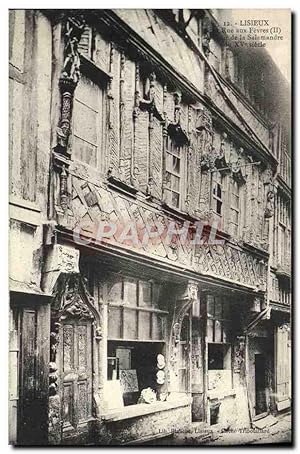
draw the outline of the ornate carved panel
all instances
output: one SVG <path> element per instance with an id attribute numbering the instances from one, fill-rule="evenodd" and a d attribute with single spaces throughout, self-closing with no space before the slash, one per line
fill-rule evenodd
<path id="1" fill-rule="evenodd" d="M 94 342 L 101 339 L 101 324 L 100 315 L 94 303 L 93 298 L 89 295 L 82 277 L 79 273 L 61 273 L 54 288 L 54 296 L 51 311 L 50 358 L 49 392 L 51 399 L 55 399 L 56 413 L 66 428 L 76 429 L 78 423 L 86 421 L 92 414 L 92 380 L 93 376 L 92 359 L 92 351 Z M 51 403 L 50 408 L 50 425 L 55 432 L 58 426 L 53 423 Z"/>
<path id="2" fill-rule="evenodd" d="M 194 245 L 177 236 L 176 240 L 168 244 L 163 236 L 154 243 L 143 244 L 140 240 L 137 244 L 119 243 L 118 236 L 110 237 L 109 242 L 145 255 L 160 259 L 164 257 L 173 263 L 175 262 L 201 274 L 214 276 L 243 285 L 255 287 L 259 290 L 264 290 L 266 286 L 266 259 L 259 257 L 253 252 L 229 242 L 221 244 Z M 116 222 L 121 229 L 131 223 L 143 232 L 146 223 L 150 224 L 159 223 L 165 229 L 169 222 L 175 220 L 164 215 L 159 211 L 142 204 L 137 210 L 137 204 L 98 185 L 89 183 L 90 189 L 96 194 L 98 214 L 94 215 L 95 211 L 91 212 L 91 207 L 81 205 L 84 197 L 82 190 L 78 184 L 79 180 L 74 177 L 74 191 L 73 200 L 74 206 L 80 206 L 83 210 L 82 220 L 69 217 L 70 222 L 63 225 L 67 228 L 72 230 L 79 221 L 83 228 L 82 232 L 88 237 L 95 240 L 97 235 L 97 228 L 100 222 Z M 201 186 L 200 198 L 208 197 L 207 188 Z"/>

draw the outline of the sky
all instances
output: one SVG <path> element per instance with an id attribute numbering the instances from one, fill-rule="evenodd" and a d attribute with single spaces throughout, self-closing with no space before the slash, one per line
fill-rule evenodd
<path id="1" fill-rule="evenodd" d="M 275 27 L 280 27 L 283 39 L 279 41 L 273 40 L 264 41 L 266 44 L 266 49 L 269 53 L 281 72 L 289 83 L 291 82 L 291 9 L 235 9 L 227 10 L 223 9 L 218 11 L 219 15 L 218 19 L 222 21 L 227 19 L 232 23 L 235 28 L 239 28 L 235 24 L 240 24 L 240 21 L 249 20 L 265 20 L 269 21 L 269 27 L 265 26 L 255 28 L 259 29 Z"/>

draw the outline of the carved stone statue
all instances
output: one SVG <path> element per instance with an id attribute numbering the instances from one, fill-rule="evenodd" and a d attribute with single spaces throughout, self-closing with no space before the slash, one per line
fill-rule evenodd
<path id="1" fill-rule="evenodd" d="M 274 214 L 274 210 L 275 194 L 273 190 L 269 190 L 267 194 L 267 201 L 265 211 L 265 218 L 271 218 Z"/>

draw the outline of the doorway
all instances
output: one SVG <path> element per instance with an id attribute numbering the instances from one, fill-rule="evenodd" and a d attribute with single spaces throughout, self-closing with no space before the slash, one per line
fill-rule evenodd
<path id="1" fill-rule="evenodd" d="M 69 319 L 63 323 L 60 329 L 59 357 L 60 357 L 61 384 L 60 388 L 62 405 L 62 436 L 63 440 L 77 436 L 82 430 L 84 431 L 88 421 L 92 416 L 92 326 L 91 321 Z"/>
<path id="2" fill-rule="evenodd" d="M 265 356 L 262 354 L 255 354 L 255 415 L 259 415 L 267 411 L 266 388 L 266 365 Z"/>

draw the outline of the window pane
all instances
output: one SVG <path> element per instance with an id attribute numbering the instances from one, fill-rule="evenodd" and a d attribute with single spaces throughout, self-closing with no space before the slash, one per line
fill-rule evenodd
<path id="1" fill-rule="evenodd" d="M 108 302 L 117 303 L 121 303 L 122 301 L 122 281 L 120 277 L 113 274 L 111 274 L 107 283 L 107 300 Z"/>
<path id="2" fill-rule="evenodd" d="M 155 340 L 163 340 L 164 328 L 164 317 L 154 313 L 152 315 L 152 339 Z"/>
<path id="3" fill-rule="evenodd" d="M 215 317 L 218 318 L 222 318 L 222 301 L 220 297 L 216 297 L 215 300 Z"/>
<path id="4" fill-rule="evenodd" d="M 192 307 L 192 316 L 195 317 L 200 318 L 200 301 L 194 301 Z"/>
<path id="5" fill-rule="evenodd" d="M 216 210 L 218 214 L 221 214 L 222 204 L 222 202 L 218 200 L 217 201 L 216 205 L 217 209 Z"/>
<path id="6" fill-rule="evenodd" d="M 171 189 L 171 174 L 168 172 L 166 172 L 165 183 L 165 188 L 170 189 Z"/>
<path id="7" fill-rule="evenodd" d="M 171 191 L 165 189 L 164 192 L 164 196 L 165 202 L 167 205 L 171 205 L 172 195 Z"/>
<path id="8" fill-rule="evenodd" d="M 180 172 L 180 159 L 174 156 L 173 157 L 173 166 L 172 168 L 174 173 L 175 173 L 179 174 Z"/>
<path id="9" fill-rule="evenodd" d="M 215 337 L 214 341 L 217 342 L 222 342 L 222 326 L 220 321 L 219 320 L 215 320 Z"/>
<path id="10" fill-rule="evenodd" d="M 101 91 L 98 85 L 83 75 L 82 75 L 79 83 L 75 91 L 76 97 L 79 101 L 91 107 L 94 111 L 98 111 L 99 109 L 99 101 L 98 97 Z"/>
<path id="11" fill-rule="evenodd" d="M 161 284 L 155 282 L 152 286 L 152 303 L 153 307 L 158 308 L 159 308 L 159 301 L 161 288 Z"/>
<path id="12" fill-rule="evenodd" d="M 80 81 L 76 90 L 73 111 L 74 154 L 77 159 L 90 165 L 95 166 L 97 165 L 97 160 L 99 141 L 100 111 L 99 111 L 101 104 L 101 90 L 96 84 L 83 76 Z"/>
<path id="13" fill-rule="evenodd" d="M 217 184 L 217 196 L 218 198 L 222 198 L 222 192 L 220 184 Z"/>
<path id="14" fill-rule="evenodd" d="M 223 369 L 224 365 L 224 350 L 222 345 L 209 344 L 208 347 L 208 369 L 211 370 L 219 370 Z"/>
<path id="15" fill-rule="evenodd" d="M 120 339 L 121 337 L 121 308 L 111 307 L 109 307 L 108 320 L 108 338 L 111 339 Z"/>
<path id="16" fill-rule="evenodd" d="M 180 178 L 175 176 L 172 176 L 172 189 L 177 192 L 181 191 L 180 190 Z"/>
<path id="17" fill-rule="evenodd" d="M 166 153 L 166 170 L 168 171 L 172 171 L 172 155 L 170 153 Z"/>
<path id="18" fill-rule="evenodd" d="M 207 315 L 209 316 L 213 316 L 214 314 L 214 297 L 210 295 L 208 295 L 207 298 Z"/>
<path id="19" fill-rule="evenodd" d="M 174 192 L 172 192 L 172 204 L 173 206 L 178 208 L 179 206 L 179 194 Z"/>
<path id="20" fill-rule="evenodd" d="M 142 307 L 151 307 L 152 305 L 152 284 L 151 282 L 143 281 L 139 281 L 139 306 Z"/>
<path id="21" fill-rule="evenodd" d="M 124 309 L 124 323 L 123 330 L 124 328 L 123 337 L 125 339 L 137 339 L 137 314 L 135 310 L 128 310 Z"/>
<path id="22" fill-rule="evenodd" d="M 97 146 L 93 145 L 78 137 L 74 136 L 74 150 L 75 156 L 78 160 L 94 167 L 97 165 Z"/>
<path id="23" fill-rule="evenodd" d="M 173 143 L 172 146 L 173 144 L 172 149 L 172 153 L 177 156 L 180 156 L 180 148 L 179 146 L 175 146 Z"/>
<path id="24" fill-rule="evenodd" d="M 148 340 L 151 338 L 150 333 L 150 329 L 151 315 L 149 312 L 139 311 L 139 340 Z"/>
<path id="25" fill-rule="evenodd" d="M 209 319 L 207 321 L 207 334 L 208 342 L 213 342 L 213 320 Z"/>
<path id="26" fill-rule="evenodd" d="M 137 304 L 137 281 L 136 279 L 132 279 L 126 278 L 126 280 L 124 280 L 124 295 L 123 299 L 124 303 L 129 305 L 132 306 L 136 306 Z"/>
<path id="27" fill-rule="evenodd" d="M 222 322 L 223 330 L 223 343 L 230 342 L 230 336 L 231 326 L 229 322 Z"/>

